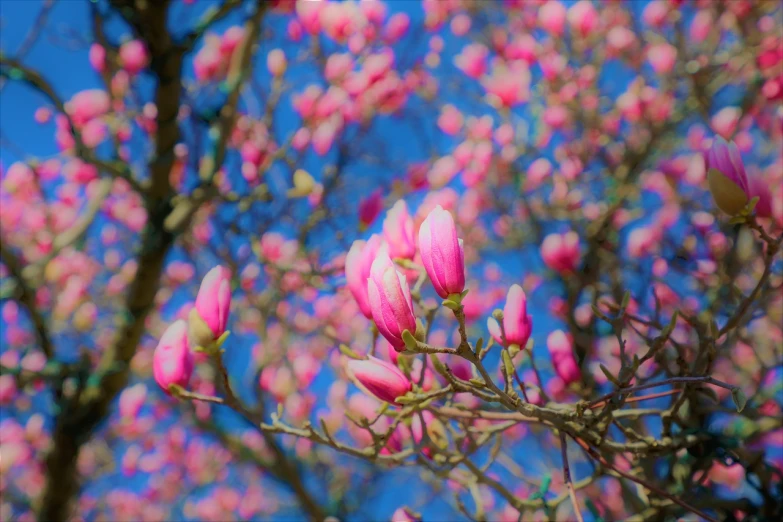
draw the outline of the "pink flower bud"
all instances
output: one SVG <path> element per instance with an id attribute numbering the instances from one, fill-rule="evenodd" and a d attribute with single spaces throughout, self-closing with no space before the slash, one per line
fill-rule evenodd
<path id="1" fill-rule="evenodd" d="M 413 229 L 413 221 L 408 211 L 405 201 L 399 200 L 388 212 L 383 224 L 383 231 L 384 237 L 389 247 L 389 257 L 396 258 L 413 259 L 416 250 Z"/>
<path id="2" fill-rule="evenodd" d="M 547 341 L 547 347 L 550 353 L 555 371 L 566 385 L 578 381 L 581 377 L 581 373 L 573 354 L 573 348 L 570 338 L 561 330 L 557 330 L 549 334 Z"/>
<path id="3" fill-rule="evenodd" d="M 553 233 L 546 236 L 541 246 L 541 255 L 546 265 L 551 269 L 560 273 L 565 273 L 574 271 L 579 263 L 580 255 L 579 237 L 575 232 L 571 231 L 564 234 Z"/>
<path id="4" fill-rule="evenodd" d="M 184 388 L 188 385 L 193 369 L 193 358 L 189 346 L 187 331 L 187 323 L 183 320 L 177 320 L 168 327 L 161 338 L 153 354 L 153 373 L 155 380 L 162 389 L 168 394 L 170 384 L 175 384 Z"/>
<path id="5" fill-rule="evenodd" d="M 367 242 L 360 240 L 354 241 L 352 246 L 347 255 L 345 263 L 345 271 L 348 288 L 356 301 L 363 315 L 369 319 L 373 318 L 368 293 L 368 280 L 373 262 L 377 256 L 382 245 L 382 241 L 379 235 L 373 234 Z"/>
<path id="6" fill-rule="evenodd" d="M 704 158 L 710 190 L 717 206 L 727 214 L 734 215 L 740 212 L 748 202 L 748 181 L 744 166 L 737 146 L 732 142 L 727 143 L 722 137 L 716 137 L 713 141 L 712 146 L 704 154 Z"/>
<path id="7" fill-rule="evenodd" d="M 221 266 L 216 266 L 208 272 L 202 281 L 195 303 L 195 309 L 200 317 L 213 333 L 213 339 L 219 338 L 226 330 L 230 308 L 231 298 L 230 274 L 229 270 Z"/>
<path id="8" fill-rule="evenodd" d="M 347 363 L 347 370 L 353 377 L 364 391 L 380 400 L 390 403 L 395 403 L 396 398 L 404 395 L 412 389 L 412 384 L 404 374 L 395 366 L 390 363 L 373 357 L 366 360 L 352 360 Z"/>
<path id="9" fill-rule="evenodd" d="M 519 285 L 515 284 L 509 289 L 505 306 L 503 312 L 503 328 L 505 331 L 506 343 L 503 343 L 502 339 L 500 326 L 495 318 L 488 318 L 488 329 L 493 337 L 499 344 L 507 346 L 514 344 L 524 348 L 529 340 L 532 330 L 532 320 L 528 315 L 526 310 L 527 302 L 526 295 L 523 289 Z"/>
<path id="10" fill-rule="evenodd" d="M 147 50 L 142 42 L 138 40 L 133 40 L 123 44 L 120 48 L 119 53 L 120 62 L 125 70 L 131 75 L 135 75 L 141 71 L 147 66 L 148 60 L 148 55 Z"/>
<path id="11" fill-rule="evenodd" d="M 380 251 L 372 265 L 368 285 L 368 296 L 373 318 L 380 333 L 399 351 L 403 351 L 405 344 L 402 338 L 402 331 L 407 330 L 414 334 L 416 328 L 416 319 L 409 287 L 404 275 L 397 271 L 391 259 L 385 251 Z"/>
<path id="12" fill-rule="evenodd" d="M 439 205 L 431 211 L 420 227 L 418 241 L 421 258 L 430 279 L 438 295 L 444 299 L 454 293 L 461 293 L 465 286 L 465 278 L 464 257 L 462 240 L 458 239 L 456 229 L 452 215 Z"/>

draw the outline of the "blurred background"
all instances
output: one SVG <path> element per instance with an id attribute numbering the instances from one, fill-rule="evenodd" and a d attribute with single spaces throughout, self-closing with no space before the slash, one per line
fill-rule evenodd
<path id="1" fill-rule="evenodd" d="M 778 250 L 783 224 L 783 11 L 776 1 L 630 0 L 626 1 L 448 0 L 328 1 L 258 0 L 1 0 L 0 13 L 0 520 L 401 520 L 699 520 L 679 499 L 719 520 L 771 520 L 783 515 L 782 265 Z M 643 357 L 671 321 L 668 344 L 635 374 L 636 385 L 685 376 L 709 376 L 741 389 L 748 403 L 739 413 L 727 388 L 666 385 L 604 431 L 622 450 L 600 454 L 615 466 L 603 465 L 574 443 L 568 451 L 579 509 L 572 504 L 564 484 L 560 440 L 546 424 L 448 417 L 447 411 L 501 411 L 503 407 L 466 392 L 440 397 L 433 412 L 449 433 L 450 453 L 470 455 L 480 470 L 439 460 L 408 439 L 409 454 L 385 460 L 358 456 L 294 431 L 309 423 L 348 449 L 372 448 L 373 436 L 355 419 L 378 417 L 380 402 L 357 387 L 345 372 L 346 350 L 396 360 L 396 353 L 373 330 L 346 286 L 345 257 L 353 242 L 388 233 L 387 210 L 404 200 L 416 229 L 437 204 L 452 212 L 463 240 L 469 293 L 463 302 L 469 338 L 488 340 L 487 317 L 503 306 L 510 284 L 522 285 L 533 324 L 532 345 L 513 359 L 532 403 L 573 409 L 612 390 L 624 357 Z M 204 275 L 217 264 L 231 271 L 232 306 L 222 359 L 235 393 L 255 419 L 279 420 L 288 428 L 266 431 L 225 405 L 169 396 L 153 380 L 153 352 L 166 326 L 189 315 Z M 732 220 L 712 201 L 703 154 L 717 136 L 735 142 L 747 173 L 746 201 L 755 199 L 754 218 Z M 568 333 L 580 374 L 571 380 L 558 372 L 546 343 L 555 329 Z M 456 322 L 447 309 L 427 315 L 429 345 L 455 347 L 461 342 Z M 216 366 L 198 353 L 188 390 L 206 396 L 224 396 Z M 447 385 L 424 354 L 403 363 L 427 391 Z M 579 239 L 572 267 L 543 247 L 571 233 Z M 697 442 L 652 451 L 651 442 L 688 434 Z M 484 365 L 502 383 L 500 348 L 493 348 Z M 626 293 L 623 333 L 603 318 L 616 312 Z M 428 281 L 420 288 L 424 307 L 441 303 Z M 474 377 L 466 362 L 445 356 L 443 364 Z M 656 486 L 654 490 L 622 477 L 617 469 Z"/>

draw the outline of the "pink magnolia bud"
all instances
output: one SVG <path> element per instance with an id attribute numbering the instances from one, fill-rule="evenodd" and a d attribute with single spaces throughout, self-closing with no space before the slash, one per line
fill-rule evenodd
<path id="1" fill-rule="evenodd" d="M 183 320 L 177 320 L 168 327 L 161 338 L 153 354 L 153 376 L 160 387 L 168 394 L 170 384 L 175 384 L 185 388 L 189 382 L 193 369 L 193 358 L 189 346 L 187 331 L 187 323 Z"/>
<path id="2" fill-rule="evenodd" d="M 524 290 L 519 285 L 515 284 L 509 289 L 505 306 L 503 312 L 503 329 L 505 330 L 506 346 L 514 344 L 524 348 L 529 340 L 532 330 L 532 321 L 526 311 L 527 301 Z M 500 326 L 495 318 L 488 318 L 488 329 L 493 337 L 499 344 L 504 345 L 502 339 Z"/>
<path id="3" fill-rule="evenodd" d="M 229 270 L 221 266 L 216 266 L 208 272 L 202 281 L 195 303 L 195 309 L 200 317 L 213 333 L 213 339 L 218 339 L 226 330 L 230 308 L 231 300 L 230 274 Z"/>
<path id="4" fill-rule="evenodd" d="M 737 146 L 732 142 L 727 143 L 721 136 L 714 138 L 711 148 L 704 153 L 704 159 L 707 172 L 709 187 L 716 204 L 721 210 L 730 215 L 734 215 L 740 212 L 748 202 L 748 181 L 744 166 Z"/>
<path id="5" fill-rule="evenodd" d="M 384 237 L 389 247 L 389 255 L 393 258 L 413 259 L 416 250 L 413 229 L 413 221 L 408 211 L 406 203 L 401 200 L 396 203 L 389 211 L 383 225 L 383 231 Z"/>
<path id="6" fill-rule="evenodd" d="M 464 257 L 462 240 L 458 239 L 455 224 L 451 214 L 439 205 L 431 211 L 420 227 L 418 241 L 421 257 L 427 273 L 438 295 L 445 299 L 451 294 L 463 292 L 465 285 L 465 278 Z"/>
<path id="7" fill-rule="evenodd" d="M 566 385 L 578 381 L 581 377 L 581 372 L 574 358 L 572 344 L 570 338 L 561 330 L 557 330 L 549 334 L 547 341 L 547 347 L 550 353 L 555 371 Z"/>
<path id="8" fill-rule="evenodd" d="M 368 241 L 356 240 L 353 244 L 347 255 L 345 263 L 345 271 L 348 288 L 356 301 L 363 315 L 369 319 L 373 318 L 368 293 L 368 280 L 373 262 L 377 256 L 378 252 L 382 245 L 382 241 L 379 235 L 373 234 Z"/>
<path id="9" fill-rule="evenodd" d="M 580 253 L 579 238 L 576 232 L 571 231 L 564 234 L 553 233 L 546 236 L 541 246 L 541 255 L 546 265 L 551 269 L 560 273 L 565 273 L 574 271 L 579 263 Z"/>
<path id="10" fill-rule="evenodd" d="M 147 66 L 148 60 L 148 56 L 147 49 L 141 41 L 137 40 L 133 40 L 123 44 L 120 48 L 119 53 L 120 62 L 125 70 L 131 75 L 135 75 L 141 71 Z"/>
<path id="11" fill-rule="evenodd" d="M 371 357 L 366 360 L 352 360 L 347 363 L 347 369 L 364 391 L 380 400 L 390 403 L 395 403 L 396 398 L 404 395 L 412 389 L 412 384 L 404 374 L 395 366 L 388 362 Z"/>
<path id="12" fill-rule="evenodd" d="M 403 331 L 408 330 L 413 334 L 416 329 L 416 319 L 409 287 L 404 275 L 397 271 L 391 259 L 386 252 L 381 251 L 373 263 L 368 284 L 368 296 L 373 318 L 379 331 L 397 351 L 403 351 L 405 344 L 402 338 Z"/>

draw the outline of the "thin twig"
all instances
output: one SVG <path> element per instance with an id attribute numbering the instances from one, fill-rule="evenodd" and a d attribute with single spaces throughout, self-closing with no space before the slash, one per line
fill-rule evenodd
<path id="1" fill-rule="evenodd" d="M 567 449 L 566 434 L 561 430 L 559 434 L 560 436 L 561 452 L 562 458 L 564 483 L 566 484 L 576 517 L 578 522 L 583 522 L 583 517 L 580 510 L 571 478 L 571 474 L 567 456 Z"/>

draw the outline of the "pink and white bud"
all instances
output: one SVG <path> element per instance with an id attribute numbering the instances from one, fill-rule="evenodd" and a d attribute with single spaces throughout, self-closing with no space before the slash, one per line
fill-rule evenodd
<path id="1" fill-rule="evenodd" d="M 405 346 L 402 336 L 404 330 L 414 333 L 416 329 L 416 319 L 413 309 L 413 304 L 408 284 L 404 275 L 397 271 L 391 259 L 385 251 L 381 251 L 373 263 L 368 284 L 368 297 L 373 318 L 379 331 L 397 351 L 403 351 Z"/>
<path id="2" fill-rule="evenodd" d="M 363 391 L 383 401 L 390 403 L 395 403 L 395 399 L 405 394 L 413 388 L 410 380 L 395 366 L 390 363 L 370 356 L 367 360 L 352 360 L 347 363 L 347 370 Z"/>
<path id="3" fill-rule="evenodd" d="M 355 240 L 347 255 L 345 262 L 345 271 L 348 288 L 364 316 L 371 320 L 372 314 L 368 293 L 368 281 L 372 265 L 382 246 L 382 238 L 378 235 L 374 234 L 366 242 L 362 240 Z"/>
<path id="4" fill-rule="evenodd" d="M 413 229 L 414 225 L 405 202 L 400 200 L 389 210 L 383 224 L 383 234 L 387 244 L 390 257 L 395 258 L 413 259 L 416 251 Z"/>
<path id="5" fill-rule="evenodd" d="M 183 387 L 187 386 L 193 371 L 193 359 L 188 340 L 187 323 L 183 320 L 177 320 L 168 327 L 161 338 L 153 354 L 153 375 L 156 382 L 166 393 L 170 393 L 169 386 L 173 384 Z"/>
<path id="6" fill-rule="evenodd" d="M 503 343 L 500 326 L 497 320 L 491 317 L 488 320 L 488 328 L 495 341 L 502 345 L 508 346 L 514 344 L 524 349 L 529 339 L 532 331 L 532 321 L 526 311 L 527 303 L 526 295 L 521 286 L 515 284 L 509 289 L 505 306 L 503 312 L 503 329 L 505 332 L 506 343 Z"/>
<path id="7" fill-rule="evenodd" d="M 231 303 L 231 286 L 230 282 L 231 276 L 229 270 L 221 266 L 216 266 L 208 272 L 202 281 L 195 303 L 194 309 L 212 333 L 212 340 L 216 340 L 226 331 Z M 200 343 L 205 339 L 198 339 Z"/>
<path id="8" fill-rule="evenodd" d="M 547 235 L 541 246 L 541 255 L 546 265 L 551 269 L 557 272 L 562 273 L 572 272 L 576 269 L 581 255 L 578 235 L 573 231 L 563 234 L 554 233 Z"/>
<path id="9" fill-rule="evenodd" d="M 461 293 L 465 286 L 465 279 L 464 256 L 462 240 L 458 238 L 455 224 L 451 214 L 439 205 L 431 211 L 420 227 L 418 241 L 421 257 L 427 273 L 438 295 L 445 299 L 451 294 Z"/>

